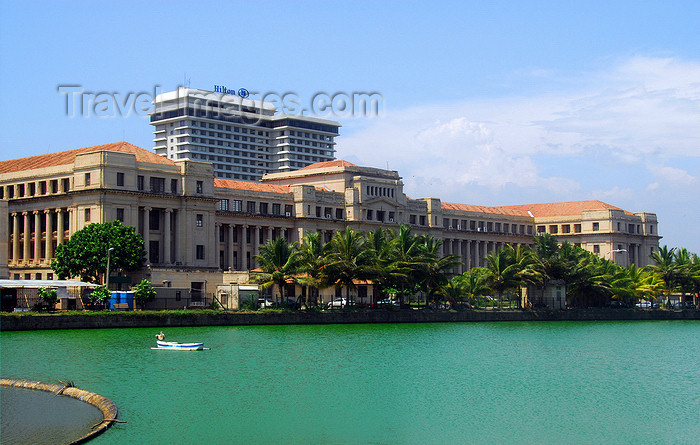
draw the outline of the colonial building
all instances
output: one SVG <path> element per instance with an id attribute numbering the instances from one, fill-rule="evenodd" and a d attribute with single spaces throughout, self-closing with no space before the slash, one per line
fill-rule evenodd
<path id="1" fill-rule="evenodd" d="M 321 232 L 326 240 L 347 226 L 364 232 L 380 227 L 397 229 L 399 224 L 410 225 L 416 234 L 428 233 L 443 241 L 444 254 L 457 254 L 463 263 L 455 273 L 484 265 L 485 255 L 508 244 L 532 245 L 534 234 L 546 232 L 622 264 L 647 265 L 649 254 L 658 248 L 658 227 L 654 213 L 631 213 L 599 201 L 589 201 L 492 207 L 447 203 L 437 198 L 412 199 L 405 195 L 400 175 L 394 171 L 359 166 L 340 160 L 317 163 L 294 171 L 265 174 L 259 183 L 215 178 L 213 163 L 187 159 L 171 159 L 123 142 L 0 162 L 0 273 L 15 279 L 56 279 L 50 267 L 57 244 L 63 243 L 76 231 L 90 223 L 118 220 L 135 228 L 144 237 L 148 266 L 136 277 L 146 276 L 156 285 L 190 289 L 194 294 L 211 291 L 220 283 L 240 282 L 247 271 L 256 267 L 255 256 L 262 244 L 279 236 L 296 242 L 309 232 Z M 118 286 L 119 278 L 110 280 Z"/>

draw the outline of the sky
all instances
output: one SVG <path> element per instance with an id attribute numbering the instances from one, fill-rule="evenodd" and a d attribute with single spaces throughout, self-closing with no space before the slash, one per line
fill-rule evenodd
<path id="1" fill-rule="evenodd" d="M 598 199 L 633 212 L 657 213 L 661 244 L 700 252 L 700 1 L 588 1 L 334 2 L 186 2 L 180 1 L 116 2 L 21 2 L 4 0 L 0 5 L 0 76 L 4 98 L 0 103 L 0 161 L 123 140 L 152 149 L 152 132 L 142 101 L 182 85 L 211 90 L 215 84 L 257 93 L 297 98 L 310 115 L 333 119 L 342 124 L 335 156 L 357 164 L 397 170 L 403 178 L 405 192 L 413 198 L 438 197 L 444 201 L 488 206 Z M 357 93 L 374 93 L 381 98 L 379 114 L 342 111 L 342 99 Z M 313 97 L 337 97 L 332 108 L 323 115 L 313 108 Z M 82 111 L 73 100 L 86 101 Z"/>

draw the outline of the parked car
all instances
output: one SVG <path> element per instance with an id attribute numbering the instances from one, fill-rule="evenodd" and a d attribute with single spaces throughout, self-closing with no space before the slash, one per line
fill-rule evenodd
<path id="1" fill-rule="evenodd" d="M 637 302 L 636 307 L 641 308 L 651 308 L 653 307 L 651 302 L 649 301 L 642 301 L 638 303 Z"/>
<path id="2" fill-rule="evenodd" d="M 348 303 L 346 298 L 338 298 L 329 302 L 327 306 L 329 308 L 340 307 L 344 307 L 348 306 Z"/>

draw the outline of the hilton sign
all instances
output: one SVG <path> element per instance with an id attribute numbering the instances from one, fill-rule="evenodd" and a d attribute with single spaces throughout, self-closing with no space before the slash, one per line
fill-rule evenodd
<path id="1" fill-rule="evenodd" d="M 229 89 L 222 85 L 214 85 L 214 92 L 224 94 L 235 95 L 240 97 L 245 98 L 249 96 L 249 91 L 244 88 L 239 88 L 238 90 L 234 89 Z"/>

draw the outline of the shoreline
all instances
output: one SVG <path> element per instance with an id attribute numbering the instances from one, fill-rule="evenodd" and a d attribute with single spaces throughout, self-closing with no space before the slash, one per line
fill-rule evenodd
<path id="1" fill-rule="evenodd" d="M 125 312 L 70 314 L 0 314 L 0 331 L 17 331 L 40 330 L 120 328 L 222 326 L 269 325 L 390 323 L 415 323 L 521 321 L 640 321 L 663 320 L 700 320 L 700 310 L 649 310 L 604 308 L 600 309 L 581 309 L 557 311 L 541 310 L 478 310 L 456 311 L 412 310 L 368 310 L 309 312 L 302 311 L 286 312 L 226 312 L 205 310 L 180 312 Z"/>

